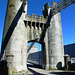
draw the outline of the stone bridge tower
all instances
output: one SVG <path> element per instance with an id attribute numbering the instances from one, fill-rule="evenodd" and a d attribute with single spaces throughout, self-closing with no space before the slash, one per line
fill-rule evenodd
<path id="1" fill-rule="evenodd" d="M 48 48 L 49 52 L 49 67 L 53 69 L 54 68 L 62 69 L 60 68 L 64 67 L 64 52 L 63 41 L 62 32 L 61 19 L 60 13 L 58 13 L 52 17 L 51 20 L 50 25 L 48 29 L 48 36 L 49 34 L 48 38 L 49 42 L 48 40 L 48 47 L 49 49 Z M 58 3 L 54 2 L 53 3 L 52 2 L 53 6 Z M 49 11 L 49 10 L 51 7 L 47 10 Z"/>
<path id="2" fill-rule="evenodd" d="M 47 21 L 48 21 L 47 18 L 48 16 L 44 18 L 44 16 L 45 16 L 48 11 L 49 13 L 49 11 L 51 7 L 48 6 L 47 12 L 46 13 L 45 6 L 49 4 L 47 4 L 44 6 L 44 10 L 43 11 L 45 12 L 43 16 L 36 17 L 35 13 L 34 15 L 33 13 L 30 17 L 27 13 L 27 8 L 28 0 L 8 0 L 8 4 L 6 16 L 4 29 L 2 45 L 1 54 L 1 59 L 0 61 L 3 62 L 7 62 L 6 66 L 8 67 L 9 74 L 11 75 L 12 72 L 26 71 L 27 69 L 26 58 L 27 60 L 27 43 L 30 42 L 37 42 L 41 44 L 42 44 L 42 67 L 49 70 L 50 69 L 55 69 L 60 68 L 64 66 L 64 55 L 63 44 L 62 35 L 61 22 L 60 13 L 59 13 L 55 15 L 51 18 L 50 24 L 48 24 L 50 26 L 47 26 Z M 56 2 L 53 2 L 53 6 L 55 3 Z"/>
<path id="3" fill-rule="evenodd" d="M 16 72 L 23 71 L 27 70 L 26 58 L 27 44 L 27 31 L 25 27 L 24 21 L 26 18 L 25 19 L 27 12 L 27 8 L 28 0 L 8 0 L 8 4 L 7 9 L 5 23 L 3 37 L 2 45 L 1 54 L 1 61 L 5 63 L 6 62 L 7 62 L 6 66 L 8 67 L 9 74 L 11 75 L 12 72 Z"/>
<path id="4" fill-rule="evenodd" d="M 61 20 L 60 13 L 58 13 L 53 16 L 52 17 L 51 13 L 52 15 L 51 10 L 52 7 L 49 6 L 49 3 L 46 3 L 43 8 L 43 14 L 45 18 L 51 16 L 51 18 L 50 18 L 46 21 L 47 25 L 51 25 L 49 26 L 48 27 L 46 32 L 47 34 L 48 39 L 47 37 L 48 41 L 48 43 L 46 39 L 45 41 L 47 42 L 44 42 L 49 44 L 47 45 L 48 51 L 46 51 L 46 54 L 48 52 L 48 54 L 46 56 L 46 63 L 47 61 L 46 65 L 46 69 L 62 69 L 60 68 L 64 67 L 64 51 L 63 42 L 62 31 Z M 56 3 L 57 4 L 56 2 L 55 2 L 51 3 L 53 4 L 54 7 Z"/>

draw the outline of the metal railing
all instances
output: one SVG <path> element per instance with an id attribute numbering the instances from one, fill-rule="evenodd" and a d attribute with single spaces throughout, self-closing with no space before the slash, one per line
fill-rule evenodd
<path id="1" fill-rule="evenodd" d="M 58 13 L 58 12 L 62 12 L 61 11 L 74 3 L 75 3 L 75 0 L 61 0 L 61 1 L 54 5 L 51 10 L 52 10 L 52 16 Z"/>

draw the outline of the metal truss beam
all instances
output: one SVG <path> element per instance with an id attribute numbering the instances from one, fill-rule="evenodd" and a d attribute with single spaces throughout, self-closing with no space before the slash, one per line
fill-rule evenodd
<path id="1" fill-rule="evenodd" d="M 75 0 L 61 0 L 61 1 L 56 4 L 56 5 L 52 7 L 51 12 L 52 10 L 52 16 L 58 13 L 59 12 L 60 12 L 66 8 L 74 3 L 75 3 Z"/>
<path id="2" fill-rule="evenodd" d="M 27 53 L 30 51 L 35 42 L 32 42 L 28 49 L 27 48 Z"/>

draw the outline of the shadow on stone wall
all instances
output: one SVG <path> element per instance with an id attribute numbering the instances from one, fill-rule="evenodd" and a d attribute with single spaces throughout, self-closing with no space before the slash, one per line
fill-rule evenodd
<path id="1" fill-rule="evenodd" d="M 5 61 L 1 61 L 0 64 L 0 75 L 8 75 L 8 71 L 7 62 Z"/>
<path id="2" fill-rule="evenodd" d="M 4 51 L 9 41 L 10 37 L 11 37 L 14 30 L 17 25 L 17 23 L 19 20 L 22 14 L 23 10 L 23 4 L 22 4 L 17 13 L 10 26 L 4 39 L 2 42 L 1 52 L 0 57 L 0 75 L 8 75 L 8 71 L 7 62 L 5 60 L 1 60 L 2 56 L 3 58 Z"/>
<path id="3" fill-rule="evenodd" d="M 4 39 L 2 42 L 1 52 L 0 59 L 1 59 L 4 53 L 4 51 L 6 47 L 11 36 L 14 30 L 17 25 L 17 23 L 19 20 L 22 14 L 23 9 L 22 11 L 23 5 L 24 4 L 22 4 L 17 13 L 10 26 Z"/>

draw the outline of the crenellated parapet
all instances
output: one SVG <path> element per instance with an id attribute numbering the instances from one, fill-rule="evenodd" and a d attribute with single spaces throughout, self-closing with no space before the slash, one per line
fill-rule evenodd
<path id="1" fill-rule="evenodd" d="M 46 23 L 47 19 L 48 18 L 43 18 L 45 17 L 41 15 L 40 14 L 38 18 L 35 14 L 32 14 L 30 17 L 27 13 L 26 17 L 27 21 L 36 22 L 42 23 Z"/>
<path id="2" fill-rule="evenodd" d="M 30 17 L 27 13 L 26 18 L 24 21 L 25 25 L 27 29 L 28 34 L 27 35 L 28 38 L 26 39 L 29 41 L 35 41 L 40 42 L 41 34 L 42 36 L 42 31 L 45 29 L 46 25 L 47 18 L 43 18 L 45 17 L 41 15 L 40 14 L 38 18 L 35 14 L 32 14 Z"/>
<path id="3" fill-rule="evenodd" d="M 27 28 L 28 25 L 31 29 L 32 26 L 35 30 L 35 28 L 41 29 L 39 28 L 44 29 L 45 28 L 47 20 L 47 18 L 43 18 L 45 17 L 43 15 L 39 15 L 39 17 L 38 17 L 34 14 L 33 13 L 30 17 L 28 14 L 28 12 L 25 18 L 26 18 L 24 21 Z"/>

